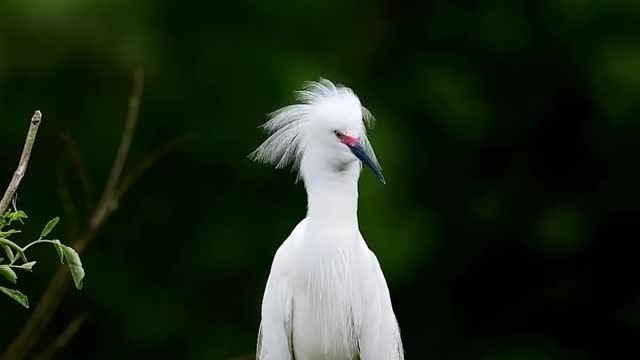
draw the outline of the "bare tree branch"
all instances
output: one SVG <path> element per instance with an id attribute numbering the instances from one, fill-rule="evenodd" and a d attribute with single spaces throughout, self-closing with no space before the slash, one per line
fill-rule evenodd
<path id="1" fill-rule="evenodd" d="M 145 173 L 146 171 L 174 149 L 186 141 L 186 137 L 179 137 L 168 142 L 161 146 L 154 152 L 147 156 L 123 178 L 116 191 L 115 198 L 118 199 L 132 187 L 141 175 Z"/>
<path id="2" fill-rule="evenodd" d="M 66 269 L 59 267 L 50 281 L 45 293 L 31 313 L 20 332 L 5 351 L 0 358 L 3 359 L 20 360 L 25 358 L 31 351 L 33 347 L 38 340 L 54 314 L 70 284 L 69 280 L 69 276 Z"/>
<path id="3" fill-rule="evenodd" d="M 118 150 L 113 163 L 108 180 L 97 208 L 103 211 L 97 211 L 94 216 L 90 221 L 90 227 L 95 227 L 104 220 L 101 219 L 114 207 L 113 201 L 118 201 L 114 197 L 126 161 L 137 123 L 141 97 L 144 89 L 144 73 L 140 68 L 134 72 L 132 93 L 129 99 L 129 106 L 126 120 Z"/>
<path id="4" fill-rule="evenodd" d="M 86 211 L 89 212 L 95 207 L 95 194 L 93 188 L 93 183 L 87 169 L 86 165 L 75 141 L 70 133 L 66 132 L 61 135 L 61 137 L 64 145 L 74 164 L 75 170 L 81 185 L 85 202 Z"/>
<path id="5" fill-rule="evenodd" d="M 129 99 L 129 105 L 124 127 L 117 153 L 101 198 L 91 216 L 86 230 L 71 245 L 78 253 L 82 253 L 97 234 L 115 208 L 115 203 L 120 199 L 115 197 L 136 127 L 143 87 L 144 76 L 142 70 L 138 69 L 134 72 L 132 93 Z M 41 298 L 19 333 L 0 358 L 4 359 L 21 360 L 30 354 L 59 305 L 70 285 L 69 276 L 66 274 L 67 270 L 63 267 L 59 267 Z"/>
<path id="6" fill-rule="evenodd" d="M 79 226 L 78 213 L 70 190 L 68 186 L 65 171 L 64 162 L 61 155 L 59 155 L 57 161 L 56 171 L 58 186 L 58 194 L 63 208 L 65 221 L 67 224 L 67 239 L 74 239 L 78 236 Z"/>
<path id="7" fill-rule="evenodd" d="M 34 357 L 35 360 L 47 360 L 53 357 L 56 353 L 58 351 L 65 347 L 68 343 L 77 333 L 87 320 L 88 316 L 85 312 L 76 316 L 65 328 L 44 350 Z"/>
<path id="8" fill-rule="evenodd" d="M 0 201 L 0 214 L 4 214 L 8 209 L 26 171 L 28 163 L 35 140 L 37 132 L 41 122 L 42 116 L 41 112 L 37 109 L 31 119 L 30 126 L 25 142 L 22 153 L 17 170 L 15 171 L 12 179 L 3 197 Z"/>

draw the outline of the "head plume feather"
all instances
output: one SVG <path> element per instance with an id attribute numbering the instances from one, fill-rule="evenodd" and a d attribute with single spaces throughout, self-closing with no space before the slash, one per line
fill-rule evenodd
<path id="1" fill-rule="evenodd" d="M 340 98 L 356 102 L 362 113 L 362 120 L 367 127 L 372 127 L 375 120 L 373 116 L 365 107 L 361 106 L 358 98 L 351 89 L 339 84 L 334 84 L 329 80 L 321 78 L 318 82 L 306 82 L 301 90 L 295 92 L 296 98 L 300 103 L 287 106 L 273 112 L 268 115 L 269 120 L 261 126 L 270 136 L 250 155 L 251 159 L 263 163 L 273 165 L 277 168 L 283 168 L 291 164 L 293 165 L 292 170 L 297 170 L 304 150 L 304 136 L 309 124 L 314 118 L 314 110 L 325 101 Z M 371 146 L 363 133 L 364 143 L 370 150 Z"/>

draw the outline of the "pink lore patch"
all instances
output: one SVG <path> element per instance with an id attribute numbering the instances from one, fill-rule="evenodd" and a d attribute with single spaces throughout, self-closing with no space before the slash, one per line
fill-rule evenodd
<path id="1" fill-rule="evenodd" d="M 352 137 L 347 135 L 343 135 L 340 139 L 342 143 L 343 143 L 349 146 L 353 146 L 357 144 L 359 141 L 360 140 L 356 137 Z"/>

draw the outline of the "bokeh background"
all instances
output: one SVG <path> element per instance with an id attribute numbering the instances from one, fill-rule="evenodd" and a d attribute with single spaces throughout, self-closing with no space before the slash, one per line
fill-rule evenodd
<path id="1" fill-rule="evenodd" d="M 130 191 L 83 256 L 87 274 L 83 291 L 70 291 L 35 349 L 42 349 L 79 313 L 89 314 L 85 324 L 56 359 L 135 359 L 139 358 L 216 359 L 249 358 L 255 346 L 261 296 L 275 250 L 305 213 L 305 193 L 293 174 L 252 163 L 246 157 L 265 137 L 258 128 L 267 113 L 293 101 L 291 94 L 305 81 L 325 77 L 353 88 L 379 121 L 370 136 L 389 182 L 382 186 L 368 171 L 361 176 L 360 226 L 386 274 L 409 359 L 634 359 L 640 332 L 640 294 L 637 278 L 637 230 L 630 226 L 639 213 L 638 145 L 640 126 L 640 2 L 633 0 L 456 1 L 326 0 L 219 1 L 121 0 L 1 0 L 0 9 L 0 183 L 3 191 L 16 165 L 32 112 L 39 108 L 45 115 L 26 178 L 20 188 L 19 206 L 30 215 L 21 241 L 35 237 L 50 217 L 63 215 L 62 225 L 69 225 L 58 192 L 62 171 L 76 201 L 81 222 L 87 221 L 81 189 L 60 134 L 72 134 L 88 167 L 97 193 L 103 187 L 120 136 L 135 66 L 144 67 L 146 87 L 128 168 L 177 135 L 189 139 L 150 169 Z M 34 273 L 22 275 L 19 285 L 36 303 L 57 265 L 53 249 L 43 247 L 34 255 L 40 262 Z M 0 296 L 0 347 L 5 348 L 30 312 Z M 64 243 L 67 235 L 62 226 L 55 231 Z"/>

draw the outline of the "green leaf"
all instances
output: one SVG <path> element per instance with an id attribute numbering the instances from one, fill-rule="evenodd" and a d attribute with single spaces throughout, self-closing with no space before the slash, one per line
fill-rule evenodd
<path id="1" fill-rule="evenodd" d="M 22 222 L 22 219 L 27 218 L 28 218 L 25 212 L 23 211 L 18 211 L 14 212 L 11 212 L 4 216 L 8 219 L 8 224 L 10 224 L 15 221 L 19 221 Z"/>
<path id="2" fill-rule="evenodd" d="M 15 284 L 17 280 L 17 276 L 13 269 L 7 265 L 0 265 L 0 275 L 4 276 L 4 277 L 12 283 Z"/>
<path id="3" fill-rule="evenodd" d="M 27 296 L 17 290 L 7 288 L 0 286 L 0 290 L 26 308 L 29 309 L 29 304 Z"/>
<path id="4" fill-rule="evenodd" d="M 17 211 L 13 212 L 10 210 L 3 216 L 6 220 L 6 224 L 4 225 L 11 225 L 11 223 L 15 221 L 19 221 L 22 222 L 22 219 L 26 219 L 28 215 L 23 212 L 25 211 Z"/>
<path id="5" fill-rule="evenodd" d="M 64 263 L 64 253 L 62 248 L 63 246 L 60 241 L 56 239 L 57 240 L 52 240 L 57 253 L 60 259 L 61 263 Z"/>
<path id="6" fill-rule="evenodd" d="M 59 221 L 61 219 L 58 217 L 56 217 L 51 220 L 50 220 L 42 231 L 40 238 L 41 239 L 48 235 L 53 229 Z"/>
<path id="7" fill-rule="evenodd" d="M 18 267 L 18 268 L 26 270 L 31 272 L 32 271 L 32 267 L 36 264 L 36 261 L 31 261 L 33 262 L 28 262 L 23 264 L 19 266 Z"/>
<path id="8" fill-rule="evenodd" d="M 22 232 L 20 230 L 10 229 L 12 230 L 4 231 L 0 231 L 0 237 L 7 238 L 11 235 L 14 234 Z"/>
<path id="9" fill-rule="evenodd" d="M 20 257 L 21 257 L 26 261 L 27 261 L 26 256 L 22 250 L 18 245 L 11 241 L 5 238 L 0 238 L 0 246 L 2 246 L 10 259 L 11 263 Z M 14 257 L 13 253 L 11 249 L 11 248 L 15 249 L 17 252 L 17 257 Z"/>
<path id="10" fill-rule="evenodd" d="M 62 248 L 68 266 L 77 289 L 81 289 L 83 284 L 82 284 L 85 273 L 79 256 L 77 252 L 73 248 L 63 245 Z"/>
<path id="11" fill-rule="evenodd" d="M 13 262 L 15 258 L 13 252 L 9 246 L 5 244 L 1 244 L 2 247 L 7 255 L 8 258 L 10 262 Z"/>

